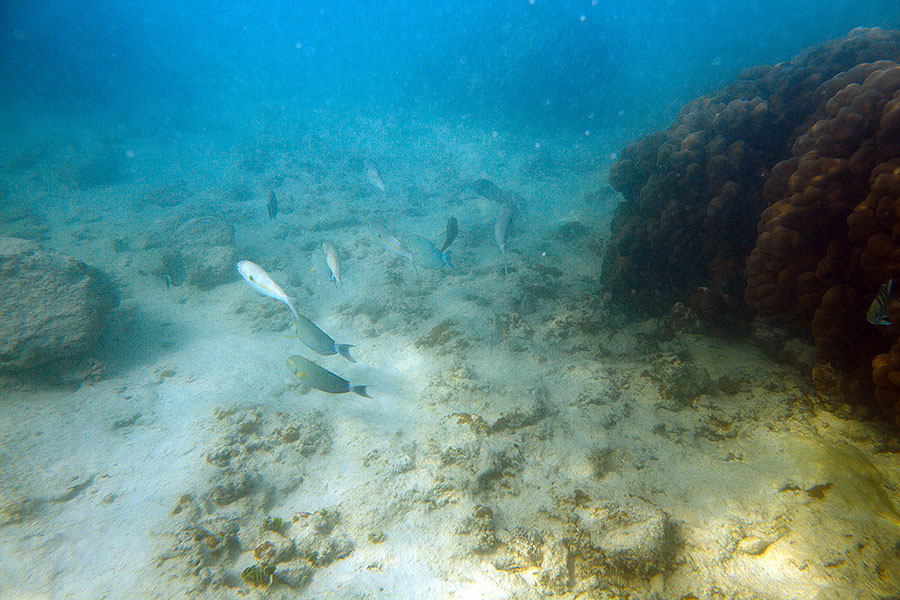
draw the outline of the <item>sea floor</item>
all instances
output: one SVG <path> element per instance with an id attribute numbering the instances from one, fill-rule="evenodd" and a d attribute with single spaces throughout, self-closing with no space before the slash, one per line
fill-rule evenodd
<path id="1" fill-rule="evenodd" d="M 98 354 L 80 377 L 51 385 L 37 377 L 4 377 L 0 405 L 0 598 L 230 598 L 253 597 L 472 599 L 530 598 L 787 599 L 887 598 L 900 592 L 900 446 L 896 431 L 837 399 L 815 392 L 801 365 L 775 361 L 751 341 L 709 337 L 676 306 L 673 316 L 627 324 L 598 280 L 604 245 L 617 197 L 605 181 L 613 156 L 635 131 L 542 139 L 443 123 L 319 117 L 299 127 L 281 119 L 170 133 L 5 115 L 17 142 L 4 145 L 0 234 L 27 237 L 99 267 L 113 279 L 121 295 Z M 292 336 L 288 308 L 251 290 L 233 270 L 233 259 L 258 262 L 296 298 L 297 307 L 339 342 L 354 344 L 355 365 L 338 356 L 316 357 Z M 419 270 L 378 243 L 367 224 L 382 222 L 398 235 L 420 234 L 440 246 L 448 217 L 457 217 L 460 233 L 452 247 L 455 270 Z M 304 390 L 285 361 L 298 353 L 368 389 L 373 399 Z M 467 184 L 484 176 L 517 195 L 520 208 L 509 237 L 506 262 L 493 240 L 497 205 L 473 193 Z M 337 245 L 345 271 L 340 289 L 331 281 L 320 246 L 325 239 Z M 378 162 L 387 192 L 368 185 L 362 164 L 367 158 Z M 224 247 L 232 275 L 195 268 L 222 259 L 210 247 Z M 270 188 L 280 201 L 274 221 L 265 211 Z M 165 258 L 176 247 L 180 263 Z"/>

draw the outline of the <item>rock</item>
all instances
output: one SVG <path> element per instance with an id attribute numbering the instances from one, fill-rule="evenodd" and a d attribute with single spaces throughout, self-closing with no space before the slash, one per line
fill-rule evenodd
<path id="1" fill-rule="evenodd" d="M 210 500 L 216 505 L 223 506 L 230 504 L 250 494 L 254 487 L 254 480 L 245 472 L 233 474 L 229 473 L 221 476 L 222 482 L 213 486 L 209 495 Z"/>
<path id="2" fill-rule="evenodd" d="M 645 575 L 664 571 L 667 565 L 669 552 L 668 518 L 664 512 L 650 502 L 634 496 L 626 496 L 622 498 L 601 503 L 589 504 L 576 510 L 579 518 L 579 528 L 588 534 L 590 541 L 580 552 L 583 558 L 620 574 Z"/>
<path id="3" fill-rule="evenodd" d="M 334 534 L 334 530 L 340 524 L 340 514 L 333 510 L 321 510 L 314 513 L 299 513 L 293 517 L 290 535 L 294 542 L 298 556 L 304 559 L 314 566 L 323 566 L 344 558 L 352 553 L 354 549 L 354 543 L 345 535 L 340 533 Z"/>
<path id="4" fill-rule="evenodd" d="M 494 433 L 506 430 L 516 430 L 533 425 L 552 414 L 545 400 L 546 393 L 543 389 L 532 390 L 532 397 L 522 400 L 523 406 L 518 406 L 512 410 L 504 413 L 488 428 L 489 433 Z"/>
<path id="5" fill-rule="evenodd" d="M 127 244 L 139 251 L 134 255 L 134 263 L 139 272 L 157 277 L 161 281 L 176 286 L 186 284 L 206 292 L 218 285 L 235 280 L 234 266 L 236 262 L 233 227 L 228 217 L 215 213 L 208 213 L 199 216 L 175 219 L 154 230 L 143 232 L 133 240 L 126 240 Z"/>
<path id="6" fill-rule="evenodd" d="M 676 355 L 665 355 L 653 361 L 649 374 L 652 379 L 660 383 L 662 393 L 681 405 L 688 405 L 701 395 L 710 393 L 714 388 L 708 372 L 704 367 L 684 363 Z"/>
<path id="7" fill-rule="evenodd" d="M 563 542 L 559 540 L 554 540 L 545 546 L 543 557 L 538 575 L 538 581 L 548 593 L 558 595 L 565 594 L 569 589 L 571 581 L 570 573 L 568 564 L 569 560 L 569 551 Z"/>
<path id="8" fill-rule="evenodd" d="M 296 590 L 305 586 L 311 578 L 314 570 L 312 566 L 305 564 L 287 567 L 279 567 L 274 574 L 275 581 Z"/>
<path id="9" fill-rule="evenodd" d="M 0 237 L 0 277 L 3 281 L 0 291 L 0 371 L 19 371 L 42 366 L 58 360 L 88 353 L 94 348 L 103 331 L 107 312 L 117 304 L 113 286 L 101 273 L 78 260 L 61 253 L 43 249 L 33 242 L 16 238 Z"/>

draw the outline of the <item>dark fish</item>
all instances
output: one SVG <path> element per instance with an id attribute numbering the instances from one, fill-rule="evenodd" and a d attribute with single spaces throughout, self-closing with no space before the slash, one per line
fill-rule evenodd
<path id="1" fill-rule="evenodd" d="M 447 222 L 445 237 L 445 240 L 440 250 L 441 253 L 445 252 L 457 237 L 458 231 L 457 222 L 456 218 L 451 216 Z"/>
<path id="2" fill-rule="evenodd" d="M 295 314 L 295 329 L 299 338 L 305 345 L 319 354 L 325 356 L 339 354 L 351 362 L 357 362 L 350 354 L 350 350 L 353 346 L 349 344 L 339 344 L 317 326 L 310 320 L 301 314 Z"/>
<path id="3" fill-rule="evenodd" d="M 286 360 L 288 364 L 305 385 L 327 393 L 336 394 L 346 393 L 351 391 L 363 397 L 370 398 L 365 385 L 351 386 L 347 380 L 298 355 L 293 355 Z"/>
<path id="4" fill-rule="evenodd" d="M 891 323 L 889 319 L 887 310 L 892 290 L 892 278 L 888 282 L 881 285 L 879 290 L 872 302 L 867 312 L 867 318 L 868 322 L 874 325 L 890 325 Z"/>
<path id="5" fill-rule="evenodd" d="M 479 179 L 472 183 L 471 186 L 474 192 L 480 196 L 491 201 L 502 203 L 508 203 L 510 200 L 508 195 L 494 183 L 486 179 Z"/>
<path id="6" fill-rule="evenodd" d="M 276 218 L 278 210 L 278 204 L 276 196 L 273 190 L 270 189 L 268 198 L 267 207 L 268 215 L 271 221 Z"/>

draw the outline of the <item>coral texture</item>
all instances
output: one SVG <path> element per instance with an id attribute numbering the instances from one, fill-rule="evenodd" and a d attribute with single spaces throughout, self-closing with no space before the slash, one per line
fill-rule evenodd
<path id="1" fill-rule="evenodd" d="M 900 301 L 889 301 L 887 327 L 867 322 L 866 312 L 880 286 L 891 279 L 900 282 L 900 64 L 900 32 L 857 28 L 846 37 L 807 51 L 787 63 L 748 70 L 720 93 L 691 102 L 666 132 L 652 134 L 628 146 L 610 172 L 611 184 L 626 197 L 614 219 L 612 240 L 604 262 L 604 282 L 617 295 L 634 298 L 628 305 L 657 313 L 677 301 L 700 297 L 729 308 L 729 314 L 748 309 L 814 341 L 817 365 L 831 365 L 844 374 L 839 384 L 844 392 L 870 397 L 873 383 L 878 404 L 900 420 Z"/>

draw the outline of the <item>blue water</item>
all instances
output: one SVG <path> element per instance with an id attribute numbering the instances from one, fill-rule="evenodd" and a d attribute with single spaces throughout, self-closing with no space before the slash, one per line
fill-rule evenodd
<path id="1" fill-rule="evenodd" d="M 110 114 L 122 119 L 143 118 L 196 123 L 197 116 L 237 111 L 257 101 L 301 101 L 307 105 L 328 104 L 349 110 L 442 115 L 541 128 L 581 130 L 633 124 L 650 129 L 670 118 L 684 102 L 732 79 L 742 67 L 785 60 L 806 47 L 844 34 L 855 26 L 893 27 L 900 23 L 900 3 L 887 0 L 782 3 L 773 0 L 733 2 L 550 1 L 426 2 L 300 2 L 74 1 L 5 2 L 0 10 L 0 97 L 7 106 L 17 103 L 48 111 Z"/>

